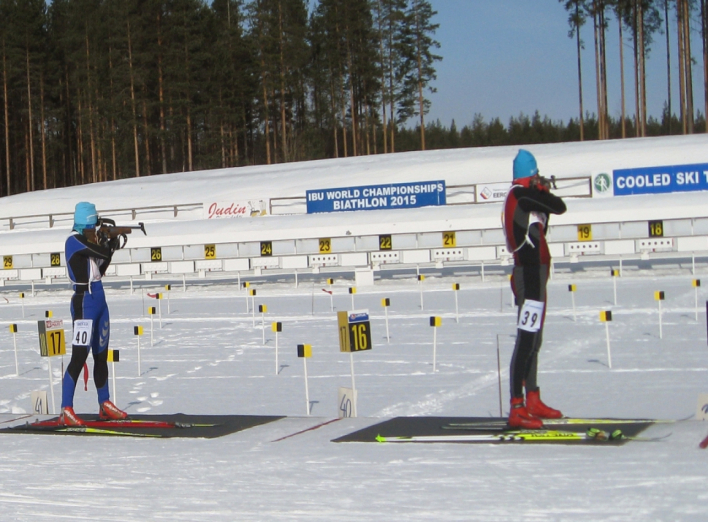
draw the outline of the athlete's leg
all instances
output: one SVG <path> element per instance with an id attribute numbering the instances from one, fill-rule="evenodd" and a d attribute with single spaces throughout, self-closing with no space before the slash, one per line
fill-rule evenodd
<path id="1" fill-rule="evenodd" d="M 516 342 L 510 368 L 510 385 L 512 397 L 523 397 L 523 386 L 533 362 L 534 351 L 540 346 L 540 341 L 542 325 L 542 320 L 534 322 L 535 326 L 531 329 L 521 327 L 521 322 L 527 323 L 521 315 L 527 300 L 531 301 L 544 302 L 545 296 L 539 276 L 539 267 L 520 267 L 514 267 L 514 287 L 519 309 L 517 320 L 518 325 Z"/>
<path id="2" fill-rule="evenodd" d="M 97 391 L 99 405 L 110 399 L 110 395 L 108 383 L 108 367 L 107 362 L 109 341 L 110 337 L 110 321 L 108 308 L 104 301 L 100 316 L 97 317 L 94 326 L 94 332 L 92 346 L 92 351 L 94 362 L 94 381 Z"/>
<path id="3" fill-rule="evenodd" d="M 72 344 L 72 348 L 71 359 L 62 380 L 62 408 L 67 407 L 73 407 L 73 401 L 76 385 L 89 353 L 89 346 L 78 346 Z M 84 303 L 84 293 L 75 293 L 72 298 L 71 305 L 72 325 L 75 320 L 85 318 Z"/>
<path id="4" fill-rule="evenodd" d="M 524 379 L 525 383 L 526 391 L 538 391 L 537 376 L 538 356 L 542 343 L 546 312 L 547 292 L 548 266 L 544 265 L 540 265 L 537 275 L 540 283 L 538 301 L 544 303 L 543 313 L 540 327 L 535 337 L 533 346 L 528 361 Z"/>

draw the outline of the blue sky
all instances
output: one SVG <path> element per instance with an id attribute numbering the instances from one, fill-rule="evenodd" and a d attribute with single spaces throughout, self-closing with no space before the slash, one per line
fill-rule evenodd
<path id="1" fill-rule="evenodd" d="M 433 84 L 439 92 L 430 95 L 432 105 L 428 120 L 438 119 L 448 127 L 454 118 L 458 128 L 470 123 L 476 113 L 482 114 L 486 121 L 497 116 L 506 124 L 511 116 L 538 112 L 555 120 L 578 117 L 577 57 L 575 40 L 568 37 L 567 11 L 557 0 L 430 0 L 438 14 L 433 20 L 441 25 L 436 34 L 443 61 L 436 64 L 438 78 Z M 667 92 L 666 47 L 664 34 L 656 34 L 647 66 L 648 114 L 660 117 Z M 611 116 L 618 117 L 621 112 L 618 28 L 616 19 L 611 18 L 607 35 L 608 101 Z M 580 31 L 586 47 L 582 54 L 584 107 L 586 111 L 597 112 L 595 80 L 594 41 L 591 21 Z M 693 21 L 692 53 L 696 62 L 694 69 L 694 107 L 704 113 L 702 49 L 699 42 L 698 23 Z M 624 44 L 626 111 L 633 114 L 634 89 L 631 42 L 626 31 Z M 678 67 L 674 16 L 670 14 L 670 25 L 672 80 L 672 112 L 678 111 Z"/>

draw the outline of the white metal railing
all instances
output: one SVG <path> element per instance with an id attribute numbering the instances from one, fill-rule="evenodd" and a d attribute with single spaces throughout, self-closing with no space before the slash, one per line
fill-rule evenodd
<path id="1" fill-rule="evenodd" d="M 203 203 L 186 203 L 182 204 L 163 205 L 115 209 L 100 210 L 101 216 L 114 218 L 128 216 L 130 220 L 135 220 L 140 216 L 159 216 L 163 218 L 177 218 L 188 214 L 192 216 L 197 214 L 202 215 Z M 65 212 L 63 213 L 53 213 L 0 217 L 0 230 L 14 230 L 18 228 L 52 228 L 57 224 L 71 224 L 73 220 L 73 212 Z"/>
<path id="2" fill-rule="evenodd" d="M 128 216 L 130 220 L 135 220 L 139 217 L 153 217 L 157 219 L 176 218 L 187 216 L 194 218 L 202 216 L 204 203 L 183 203 L 181 204 L 163 205 L 114 209 L 98 209 L 103 217 L 118 218 Z M 57 224 L 71 224 L 73 216 L 72 211 L 62 213 L 53 213 L 0 217 L 0 231 L 21 228 L 52 228 Z M 503 183 L 486 183 L 482 184 L 452 185 L 446 186 L 446 197 L 447 205 L 483 204 L 490 202 L 478 197 L 478 187 L 489 185 L 503 185 Z M 575 197 L 579 198 L 592 197 L 592 182 L 590 176 L 576 177 L 557 179 L 555 193 L 563 197 Z M 284 215 L 303 214 L 307 213 L 306 196 L 273 197 L 268 202 L 270 215 Z"/>

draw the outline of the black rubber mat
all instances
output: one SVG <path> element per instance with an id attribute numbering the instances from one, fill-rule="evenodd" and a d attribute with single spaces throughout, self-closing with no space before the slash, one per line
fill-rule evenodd
<path id="1" fill-rule="evenodd" d="M 9 434 L 42 434 L 88 436 L 123 436 L 171 438 L 177 437 L 186 438 L 217 438 L 281 419 L 282 416 L 219 415 L 199 415 L 173 414 L 171 415 L 131 415 L 129 419 L 137 421 L 135 425 L 125 426 L 114 426 L 109 423 L 99 426 L 94 426 L 84 431 L 77 429 L 68 429 L 62 426 L 54 426 L 38 425 L 28 422 L 1 429 L 0 433 Z M 154 421 L 162 423 L 172 423 L 176 427 L 141 427 L 139 421 Z M 96 416 L 80 415 L 85 421 L 94 421 L 98 420 Z"/>
<path id="2" fill-rule="evenodd" d="M 337 438 L 331 442 L 436 442 L 499 443 L 531 443 L 527 440 L 515 440 L 512 436 L 504 437 L 509 432 L 505 425 L 506 418 L 472 417 L 396 417 Z M 569 419 L 567 423 L 561 419 L 552 425 L 547 425 L 543 430 L 579 434 L 583 434 L 580 438 L 567 439 L 550 437 L 546 440 L 533 440 L 533 444 L 606 444 L 619 445 L 631 440 L 655 422 L 651 420 L 641 419 Z M 595 428 L 607 433 L 620 429 L 626 438 L 615 440 L 600 440 L 584 437 L 589 428 Z M 418 437 L 435 437 L 431 440 L 415 439 Z M 498 437 L 473 437 L 472 435 L 489 435 Z"/>

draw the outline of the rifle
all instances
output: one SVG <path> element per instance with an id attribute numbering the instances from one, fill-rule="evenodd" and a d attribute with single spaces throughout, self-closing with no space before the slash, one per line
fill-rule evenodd
<path id="1" fill-rule="evenodd" d="M 140 230 L 147 236 L 144 224 L 145 223 L 139 222 L 137 226 L 117 226 L 114 220 L 107 218 L 99 218 L 96 227 L 96 239 L 98 244 L 106 246 L 113 240 L 117 240 L 115 248 L 116 250 L 124 248 L 127 242 L 127 234 L 131 234 L 133 230 Z"/>
<path id="2" fill-rule="evenodd" d="M 539 176 L 539 184 L 546 188 L 548 190 L 552 189 L 557 190 L 556 182 L 556 178 L 553 174 L 550 178 L 546 178 L 542 176 Z"/>

